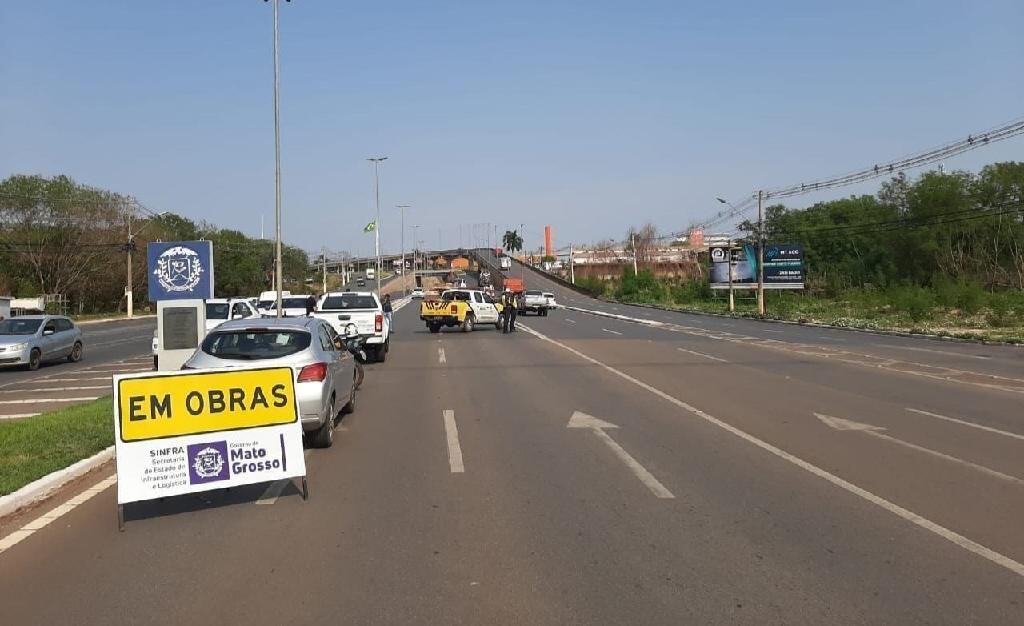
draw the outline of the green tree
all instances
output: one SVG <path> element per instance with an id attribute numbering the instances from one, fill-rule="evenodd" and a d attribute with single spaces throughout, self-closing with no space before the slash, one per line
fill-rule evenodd
<path id="1" fill-rule="evenodd" d="M 504 235 L 502 240 L 505 248 L 511 255 L 523 249 L 523 239 L 516 230 L 508 230 Z"/>

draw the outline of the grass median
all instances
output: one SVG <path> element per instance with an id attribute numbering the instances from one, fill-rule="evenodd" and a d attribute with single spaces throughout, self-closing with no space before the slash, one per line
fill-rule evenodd
<path id="1" fill-rule="evenodd" d="M 0 422 L 0 495 L 6 495 L 38 479 L 97 453 L 113 444 L 113 420 L 112 397 L 104 397 L 90 403 L 61 409 L 25 419 Z"/>

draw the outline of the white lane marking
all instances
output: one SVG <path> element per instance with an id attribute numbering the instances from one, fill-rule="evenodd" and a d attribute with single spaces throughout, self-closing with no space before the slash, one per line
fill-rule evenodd
<path id="1" fill-rule="evenodd" d="M 116 483 L 116 476 L 110 476 L 50 511 L 37 518 L 0 540 L 0 553 L 2 553 L 30 536 L 37 531 L 63 516 Z"/>
<path id="2" fill-rule="evenodd" d="M 79 386 L 59 387 L 47 388 L 25 389 L 20 389 L 1 391 L 0 392 L 8 394 L 19 393 L 52 392 L 64 391 L 81 390 L 110 389 L 110 385 L 98 385 L 96 386 Z"/>
<path id="3" fill-rule="evenodd" d="M 564 318 L 564 321 L 567 323 L 574 324 L 578 323 L 576 321 L 568 318 Z"/>
<path id="4" fill-rule="evenodd" d="M 969 354 L 926 348 L 906 346 L 898 346 L 886 344 L 877 344 L 876 342 L 875 346 L 884 348 L 900 350 L 907 350 L 937 354 L 958 357 L 970 358 L 982 360 L 988 360 L 992 358 L 988 356 Z"/>
<path id="5" fill-rule="evenodd" d="M 859 432 L 927 454 L 970 468 L 993 477 L 1015 484 L 1024 485 L 1024 480 L 975 463 L 909 442 L 905 441 L 884 433 L 884 427 L 863 423 L 818 413 L 813 413 L 817 418 L 830 427 L 839 431 L 852 431 Z"/>
<path id="6" fill-rule="evenodd" d="M 715 417 L 671 395 L 562 343 L 523 325 L 524 330 L 539 338 L 564 349 L 586 361 L 598 366 L 615 375 L 634 384 L 656 396 L 661 398 L 767 452 L 883 509 L 964 549 L 1024 578 L 1024 564 L 961 535 L 835 475 Z"/>
<path id="7" fill-rule="evenodd" d="M 611 330 L 604 328 L 602 328 L 602 331 L 613 334 L 618 335 L 622 335 L 622 333 L 617 331 Z"/>
<path id="8" fill-rule="evenodd" d="M 783 333 L 785 332 L 781 330 L 767 329 L 760 329 L 761 331 L 769 333 Z"/>
<path id="9" fill-rule="evenodd" d="M 695 351 L 679 347 L 677 347 L 677 350 L 697 356 L 724 363 L 728 363 L 728 361 L 724 359 L 718 357 Z"/>
<path id="10" fill-rule="evenodd" d="M 443 410 L 443 416 L 447 442 L 450 469 L 451 473 L 464 473 L 465 469 L 464 467 L 462 454 L 454 412 L 453 410 Z"/>
<path id="11" fill-rule="evenodd" d="M 91 396 L 89 397 L 61 398 L 37 398 L 29 399 L 7 400 L 0 400 L 0 404 L 28 404 L 51 403 L 57 403 L 78 402 L 96 400 L 100 396 Z"/>
<path id="12" fill-rule="evenodd" d="M 0 420 L 9 419 L 19 419 L 23 418 L 34 417 L 39 415 L 42 413 L 19 413 L 21 414 L 0 415 Z"/>
<path id="13" fill-rule="evenodd" d="M 291 481 L 288 479 L 281 479 L 271 483 L 260 497 L 255 504 L 262 505 L 270 505 L 274 504 L 283 491 Z"/>
<path id="14" fill-rule="evenodd" d="M 610 428 L 619 428 L 616 425 L 575 410 L 567 425 L 567 428 L 589 429 L 610 448 L 613 452 L 656 497 L 664 499 L 673 499 L 675 496 L 619 444 L 610 437 L 604 430 Z"/>
<path id="15" fill-rule="evenodd" d="M 438 355 L 439 363 L 442 364 L 446 364 L 446 355 L 443 347 L 438 347 Z"/>
<path id="16" fill-rule="evenodd" d="M 905 408 L 910 412 L 935 418 L 982 430 L 996 434 L 1021 440 L 1024 440 L 1024 435 L 1006 431 L 983 425 L 918 409 L 912 408 Z"/>

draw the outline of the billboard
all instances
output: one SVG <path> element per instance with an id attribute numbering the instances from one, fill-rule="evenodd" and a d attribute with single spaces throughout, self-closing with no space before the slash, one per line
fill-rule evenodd
<path id="1" fill-rule="evenodd" d="M 152 242 L 147 245 L 148 273 L 148 294 L 150 301 L 175 300 L 208 299 L 214 297 L 213 291 L 214 287 L 212 241 L 186 241 L 184 242 Z"/>
<path id="2" fill-rule="evenodd" d="M 755 247 L 749 244 L 731 246 L 713 246 L 709 248 L 711 265 L 709 273 L 711 289 L 730 289 L 729 267 L 731 262 L 732 270 L 732 288 L 737 289 L 756 289 L 758 282 L 757 251 Z M 804 270 L 803 250 L 801 245 L 788 245 L 766 244 L 764 248 L 764 289 L 804 289 Z"/>

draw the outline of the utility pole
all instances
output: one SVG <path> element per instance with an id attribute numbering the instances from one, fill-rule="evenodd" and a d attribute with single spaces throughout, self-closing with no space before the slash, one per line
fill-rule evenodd
<path id="1" fill-rule="evenodd" d="M 324 247 L 322 247 L 322 255 L 321 253 L 322 261 L 323 276 L 322 289 L 322 294 L 327 294 L 327 266 L 326 251 Z"/>
<path id="2" fill-rule="evenodd" d="M 413 228 L 414 233 L 413 238 L 413 244 L 414 248 L 413 252 L 412 273 L 412 287 L 415 288 L 416 286 L 416 273 L 417 251 L 419 247 L 418 242 L 418 231 L 419 225 L 414 225 Z"/>
<path id="3" fill-rule="evenodd" d="M 378 167 L 380 163 L 388 158 L 386 155 L 382 157 L 377 157 L 367 158 L 368 161 L 373 162 L 374 166 L 375 189 L 376 207 L 376 218 L 374 232 L 375 238 L 376 276 L 377 290 L 378 297 L 380 296 L 381 282 L 381 268 L 380 241 L 380 231 L 381 229 L 380 218 L 379 172 Z"/>
<path id="4" fill-rule="evenodd" d="M 764 245 L 765 241 L 763 225 L 763 191 L 759 189 L 758 194 L 758 257 L 757 261 L 758 273 L 758 308 L 759 316 L 764 317 L 765 313 L 764 288 L 764 273 L 763 269 L 764 251 Z"/>
<path id="5" fill-rule="evenodd" d="M 280 87 L 279 72 L 279 0 L 273 0 L 274 8 L 274 43 L 273 47 L 274 55 L 274 117 L 275 139 L 275 210 L 276 232 L 275 251 L 276 317 L 281 318 L 283 314 L 282 305 L 282 288 L 283 282 L 281 224 L 281 178 L 280 155 L 280 129 L 279 96 Z"/>
<path id="6" fill-rule="evenodd" d="M 570 280 L 571 284 L 575 285 L 574 269 L 573 256 L 573 248 L 571 242 L 569 245 L 569 262 Z"/>
<path id="7" fill-rule="evenodd" d="M 126 310 L 128 319 L 133 319 L 133 286 L 132 263 L 132 256 L 134 244 L 131 228 L 132 211 L 130 208 L 126 213 L 128 237 L 126 248 L 127 256 L 127 277 L 126 300 Z"/>
<path id="8" fill-rule="evenodd" d="M 404 235 L 404 223 L 405 209 L 410 207 L 410 205 L 396 205 L 396 208 L 399 208 L 401 213 L 401 269 L 401 274 L 403 285 L 406 284 L 405 279 L 405 273 L 406 269 L 405 260 Z M 408 294 L 408 289 L 403 288 L 403 294 Z"/>
<path id="9" fill-rule="evenodd" d="M 637 255 L 637 251 L 635 245 L 635 234 L 631 234 L 631 245 L 633 256 L 633 262 L 634 276 L 638 275 Z"/>

